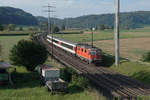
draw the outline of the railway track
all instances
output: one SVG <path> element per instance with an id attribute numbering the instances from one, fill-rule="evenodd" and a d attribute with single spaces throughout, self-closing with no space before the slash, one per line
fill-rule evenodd
<path id="1" fill-rule="evenodd" d="M 91 64 L 87 64 L 87 63 L 82 61 L 76 57 L 63 51 L 63 50 L 58 48 L 54 46 L 53 49 L 53 53 L 55 58 L 59 59 L 59 60 L 67 65 L 71 66 L 79 72 L 84 76 L 88 78 L 91 82 L 95 84 L 95 87 L 99 89 L 105 93 L 104 95 L 106 95 L 110 97 L 111 98 L 116 98 L 120 97 L 120 98 L 129 100 L 134 99 L 136 99 L 141 96 L 150 96 L 150 86 L 146 85 L 143 84 L 138 81 L 135 80 L 126 76 L 120 74 L 108 69 L 101 66 L 102 67 L 96 67 L 95 65 Z M 38 36 L 36 40 L 47 48 L 47 50 L 51 53 L 52 48 L 50 43 L 45 40 L 43 36 L 40 36 L 39 38 Z"/>

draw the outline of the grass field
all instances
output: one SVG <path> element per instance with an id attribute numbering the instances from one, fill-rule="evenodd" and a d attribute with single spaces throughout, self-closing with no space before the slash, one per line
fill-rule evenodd
<path id="1" fill-rule="evenodd" d="M 146 37 L 144 38 L 137 38 L 121 39 L 120 42 L 120 53 L 122 57 L 128 58 L 128 59 L 137 61 L 141 59 L 142 55 L 147 52 L 150 51 L 150 47 L 149 45 L 150 41 L 150 37 Z M 114 51 L 115 53 L 114 49 L 115 45 L 114 44 L 114 40 L 104 40 L 100 41 L 95 41 L 94 44 L 95 45 L 103 50 L 103 51 L 108 53 L 114 55 Z"/>
<path id="2" fill-rule="evenodd" d="M 72 93 L 64 94 L 57 94 L 52 96 L 47 90 L 45 86 L 41 85 L 41 82 L 38 76 L 38 74 L 37 72 L 31 73 L 32 72 L 28 72 L 22 67 L 16 67 L 17 69 L 17 73 L 12 73 L 13 78 L 14 80 L 14 84 L 13 86 L 5 87 L 0 87 L 0 100 L 104 100 L 106 99 L 101 96 L 100 96 L 88 91 L 80 91 Z"/>
<path id="3" fill-rule="evenodd" d="M 149 47 L 150 41 L 150 27 L 147 27 L 143 28 L 128 30 L 121 30 L 120 35 L 121 38 L 120 43 L 120 48 L 121 52 L 120 52 L 122 57 L 128 58 L 131 60 L 137 61 L 141 58 L 142 54 L 148 51 L 150 51 L 150 45 Z M 126 61 L 121 63 L 119 67 L 115 67 L 113 63 L 112 57 L 110 58 L 108 58 L 111 63 L 110 65 L 109 62 L 106 61 L 106 63 L 109 63 L 105 65 L 109 65 L 107 67 L 113 70 L 118 72 L 136 79 L 144 83 L 150 84 L 150 66 L 144 65 L 134 62 Z M 113 41 L 114 34 L 113 30 L 107 30 L 103 31 L 98 31 L 94 32 L 94 45 L 100 48 L 102 48 L 103 51 L 109 54 L 115 55 L 114 54 L 114 39 Z M 55 36 L 62 38 L 76 42 L 91 43 L 89 42 L 91 39 L 91 32 L 87 31 L 85 31 L 84 34 L 67 34 L 61 35 L 63 34 L 58 34 Z"/>
<path id="4" fill-rule="evenodd" d="M 3 34 L 27 34 L 34 33 L 34 31 L 0 31 L 0 35 Z"/>
<path id="5" fill-rule="evenodd" d="M 133 60 L 139 60 L 141 58 L 142 54 L 150 50 L 149 44 L 150 42 L 150 27 L 147 27 L 143 28 L 127 30 L 121 30 L 120 35 L 121 40 L 120 41 L 121 56 L 124 57 L 129 58 Z M 100 48 L 102 48 L 103 51 L 107 53 L 115 55 L 114 54 L 114 31 L 112 30 L 107 30 L 103 31 L 98 31 L 94 32 L 94 45 Z M 90 45 L 91 37 L 91 33 L 90 31 L 86 31 L 82 34 L 56 34 L 56 37 L 58 37 L 62 38 L 76 42 L 89 43 Z"/>
<path id="6" fill-rule="evenodd" d="M 121 62 L 121 64 L 117 67 L 113 65 L 109 67 L 111 69 L 115 71 L 128 76 L 137 80 L 141 81 L 141 82 L 146 84 L 150 84 L 150 66 L 143 65 L 135 62 L 123 61 L 125 62 Z"/>
<path id="7" fill-rule="evenodd" d="M 0 43 L 2 46 L 2 56 L 3 60 L 7 60 L 8 61 L 9 52 L 10 50 L 19 40 L 23 39 L 27 39 L 30 37 L 28 36 L 0 36 Z"/>
<path id="8" fill-rule="evenodd" d="M 106 100 L 105 98 L 95 91 L 91 90 L 78 91 L 66 94 L 58 94 L 51 96 L 49 92 L 46 90 L 45 86 L 41 85 L 41 82 L 38 76 L 38 74 L 37 72 L 31 73 L 32 72 L 28 72 L 22 67 L 16 67 L 17 69 L 17 73 L 11 73 L 13 78 L 14 84 L 13 86 L 0 87 L 0 100 Z M 8 61 L 9 59 L 8 60 L 9 51 L 13 46 L 15 44 L 20 40 L 23 39 L 27 39 L 30 37 L 26 36 L 1 36 L 0 39 L 1 43 L 3 47 L 3 59 Z M 57 67 L 61 67 L 61 65 L 56 63 L 57 62 L 52 62 L 51 58 L 50 60 L 45 63 L 50 64 Z M 10 69 L 13 71 L 14 68 Z"/>
<path id="9" fill-rule="evenodd" d="M 0 88 L 0 100 L 52 100 L 105 100 L 105 98 L 94 91 L 82 91 L 63 95 L 59 94 L 52 96 L 47 92 L 45 87 L 40 84 L 40 81 L 36 72 L 32 73 L 28 72 L 23 68 L 21 67 L 17 67 L 17 73 L 12 74 L 14 78 L 15 82 L 14 86 Z M 140 55 L 149 50 L 150 50 L 149 44 L 150 40 L 150 35 L 149 28 L 143 28 L 145 29 L 125 30 L 121 31 L 121 38 L 123 38 L 121 41 L 121 55 L 124 57 L 128 57 L 132 58 L 139 59 Z M 116 71 L 123 74 L 136 79 L 144 83 L 149 84 L 150 84 L 150 67 L 148 66 L 137 63 L 136 62 L 122 61 L 119 67 L 115 67 L 113 63 L 113 57 L 111 57 L 107 59 L 106 63 L 112 62 L 107 67 L 112 70 Z M 113 45 L 114 47 L 113 35 L 113 31 L 111 30 L 106 30 L 108 31 L 94 33 L 95 42 L 93 43 L 97 46 L 101 48 L 106 52 L 110 54 L 113 54 L 114 50 Z M 0 41 L 3 47 L 3 56 L 4 60 L 8 60 L 9 51 L 15 43 L 16 44 L 19 40 L 23 39 L 27 39 L 30 37 L 26 36 L 0 36 Z M 84 34 L 80 34 L 74 35 L 76 34 L 60 35 L 56 35 L 59 37 L 63 37 L 63 38 L 77 42 L 86 42 L 90 40 L 91 33 L 89 32 L 85 32 Z M 46 62 L 49 63 L 55 66 L 60 67 L 61 65 L 50 61 Z"/>
<path id="10" fill-rule="evenodd" d="M 150 37 L 150 30 L 149 32 L 150 28 L 148 26 L 147 28 L 137 29 L 125 30 L 121 30 L 120 34 L 120 38 L 124 39 L 131 38 L 139 38 L 146 37 Z M 82 34 L 57 34 L 54 36 L 70 40 L 76 42 L 86 42 L 91 41 L 91 31 L 86 31 Z M 94 41 L 103 40 L 110 40 L 114 39 L 114 31 L 112 30 L 106 30 L 104 31 L 95 31 L 94 34 Z"/>

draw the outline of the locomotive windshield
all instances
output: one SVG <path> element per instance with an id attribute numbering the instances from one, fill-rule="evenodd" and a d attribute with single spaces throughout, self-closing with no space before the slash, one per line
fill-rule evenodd
<path id="1" fill-rule="evenodd" d="M 91 51 L 90 54 L 91 55 L 96 55 L 96 52 L 95 51 Z"/>
<path id="2" fill-rule="evenodd" d="M 97 54 L 100 55 L 101 55 L 101 50 L 97 50 Z"/>

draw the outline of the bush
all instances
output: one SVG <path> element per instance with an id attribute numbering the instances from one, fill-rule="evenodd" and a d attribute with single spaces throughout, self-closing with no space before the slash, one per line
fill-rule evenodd
<path id="1" fill-rule="evenodd" d="M 99 30 L 103 30 L 101 31 L 105 30 L 105 25 L 104 24 L 100 24 L 99 26 Z"/>
<path id="2" fill-rule="evenodd" d="M 8 28 L 9 31 L 15 31 L 16 27 L 16 25 L 14 24 L 9 24 L 7 28 Z"/>
<path id="3" fill-rule="evenodd" d="M 60 70 L 60 78 L 68 82 L 71 82 L 72 78 L 72 74 L 73 75 L 77 73 L 72 69 L 67 67 Z"/>
<path id="4" fill-rule="evenodd" d="M 0 24 L 0 31 L 3 31 L 4 30 L 4 26 Z"/>
<path id="5" fill-rule="evenodd" d="M 73 69 L 69 68 L 63 68 L 65 69 L 61 69 L 60 73 L 60 77 L 64 80 L 68 82 L 70 82 L 71 87 L 85 88 L 87 88 L 89 84 L 89 83 L 88 79 L 77 74 Z"/>
<path id="6" fill-rule="evenodd" d="M 23 31 L 23 27 L 19 27 L 19 31 Z"/>
<path id="7" fill-rule="evenodd" d="M 143 54 L 142 59 L 141 60 L 145 62 L 150 62 L 150 51 L 148 52 Z"/>
<path id="8" fill-rule="evenodd" d="M 82 88 L 87 88 L 89 86 L 89 82 L 87 78 L 80 76 L 76 74 L 77 75 L 73 75 L 72 78 L 72 83 Z"/>
<path id="9" fill-rule="evenodd" d="M 14 46 L 10 52 L 10 56 L 9 56 L 11 63 L 15 65 L 27 67 L 25 68 L 29 71 L 34 71 L 34 69 L 35 69 L 37 65 L 42 64 L 44 63 L 48 56 L 48 54 L 45 48 L 45 47 L 42 46 L 32 41 L 22 40 L 20 41 L 19 41 L 17 45 L 14 45 Z"/>
<path id="10" fill-rule="evenodd" d="M 55 26 L 53 28 L 53 33 L 56 33 L 60 31 L 59 27 Z"/>
<path id="11" fill-rule="evenodd" d="M 0 42 L 0 62 L 2 59 L 2 46 Z"/>
<path id="12" fill-rule="evenodd" d="M 83 32 L 85 31 L 80 31 L 81 34 L 85 33 Z"/>

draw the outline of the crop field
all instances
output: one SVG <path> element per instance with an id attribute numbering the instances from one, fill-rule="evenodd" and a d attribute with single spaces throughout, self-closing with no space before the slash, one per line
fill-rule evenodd
<path id="1" fill-rule="evenodd" d="M 150 41 L 150 37 L 146 37 L 144 38 L 137 38 L 121 39 L 120 42 L 120 52 L 121 56 L 132 60 L 140 60 L 143 54 L 149 51 L 150 51 L 150 47 L 149 45 Z M 114 55 L 114 45 L 115 47 L 114 42 L 114 40 L 103 40 L 101 41 L 95 41 L 94 44 L 95 45 L 100 48 L 102 48 L 102 50 L 110 54 Z"/>

